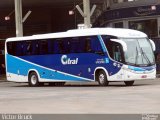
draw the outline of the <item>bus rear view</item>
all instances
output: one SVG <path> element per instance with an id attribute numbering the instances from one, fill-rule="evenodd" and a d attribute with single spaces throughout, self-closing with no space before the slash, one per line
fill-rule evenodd
<path id="1" fill-rule="evenodd" d="M 155 79 L 156 75 L 156 68 L 154 56 L 153 52 L 155 48 L 154 43 L 148 39 L 146 34 L 138 31 L 126 29 L 106 28 L 90 28 L 92 29 L 75 30 L 71 30 L 66 32 L 46 34 L 17 38 L 11 38 L 7 39 L 6 44 L 6 48 L 5 52 L 6 58 L 6 64 L 7 80 L 15 82 L 28 82 L 30 86 L 38 86 L 44 83 L 48 83 L 51 85 L 63 85 L 67 82 L 98 82 L 102 86 L 107 86 L 111 82 L 124 82 L 128 86 L 133 85 L 135 80 L 140 80 Z"/>

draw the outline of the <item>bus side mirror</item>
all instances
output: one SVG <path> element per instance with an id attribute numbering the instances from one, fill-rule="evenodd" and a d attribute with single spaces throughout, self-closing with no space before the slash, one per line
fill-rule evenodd
<path id="1" fill-rule="evenodd" d="M 127 51 L 127 47 L 126 43 L 122 41 L 124 43 L 121 43 L 122 47 L 123 47 L 123 51 L 126 52 Z"/>
<path id="2" fill-rule="evenodd" d="M 127 50 L 127 45 L 124 41 L 116 39 L 110 39 L 111 41 L 116 42 L 122 45 L 123 51 L 126 52 Z"/>
<path id="3" fill-rule="evenodd" d="M 156 47 L 154 42 L 152 41 L 154 40 L 149 39 L 152 47 L 153 51 L 156 51 Z"/>

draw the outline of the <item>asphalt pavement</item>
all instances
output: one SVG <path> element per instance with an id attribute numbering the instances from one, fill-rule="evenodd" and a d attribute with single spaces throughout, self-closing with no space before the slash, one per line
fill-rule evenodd
<path id="1" fill-rule="evenodd" d="M 39 87 L 28 87 L 28 84 L 24 83 L 0 82 L 0 113 L 30 113 L 34 114 L 38 113 L 53 114 L 107 114 L 135 114 L 152 113 L 156 113 L 156 114 L 160 113 L 160 78 L 155 80 L 150 80 L 136 81 L 134 85 L 130 87 L 126 87 L 123 82 L 109 83 L 111 84 L 107 87 L 101 87 L 96 83 L 69 83 L 64 86 L 60 87 L 47 86 Z"/>

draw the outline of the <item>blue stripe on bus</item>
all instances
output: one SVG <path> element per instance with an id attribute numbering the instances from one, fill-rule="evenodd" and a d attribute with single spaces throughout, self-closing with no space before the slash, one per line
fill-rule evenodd
<path id="1" fill-rule="evenodd" d="M 103 51 L 104 52 L 106 53 L 107 51 L 106 47 L 101 36 L 99 34 L 98 38 L 101 44 Z"/>
<path id="2" fill-rule="evenodd" d="M 91 81 L 90 79 L 84 78 L 77 76 L 70 75 L 66 73 L 63 73 L 58 71 L 52 70 L 45 68 L 42 66 L 37 65 L 26 61 L 20 59 L 12 56 L 11 55 L 7 55 L 7 62 L 8 64 L 6 65 L 11 66 L 7 68 L 7 72 L 15 74 L 17 74 L 21 75 L 26 76 L 28 75 L 28 71 L 31 69 L 33 69 L 37 70 L 40 75 L 41 78 L 48 79 L 58 80 L 73 81 Z"/>
<path id="3" fill-rule="evenodd" d="M 128 68 L 134 71 L 139 72 L 151 71 L 156 68 L 154 67 L 156 66 L 147 67 L 143 67 L 139 68 L 141 67 L 128 66 Z"/>

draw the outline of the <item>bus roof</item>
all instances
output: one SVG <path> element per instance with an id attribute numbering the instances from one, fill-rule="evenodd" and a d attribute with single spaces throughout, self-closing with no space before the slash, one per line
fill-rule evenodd
<path id="1" fill-rule="evenodd" d="M 20 37 L 8 38 L 7 41 L 11 41 L 24 40 L 32 40 L 39 39 L 56 38 L 73 37 L 83 36 L 87 36 L 102 35 L 108 35 L 117 37 L 122 38 L 143 38 L 148 36 L 145 33 L 135 30 L 120 28 L 90 28 L 88 29 L 81 29 L 69 30 L 65 32 L 52 33 L 44 34 L 35 35 L 23 37 Z"/>

